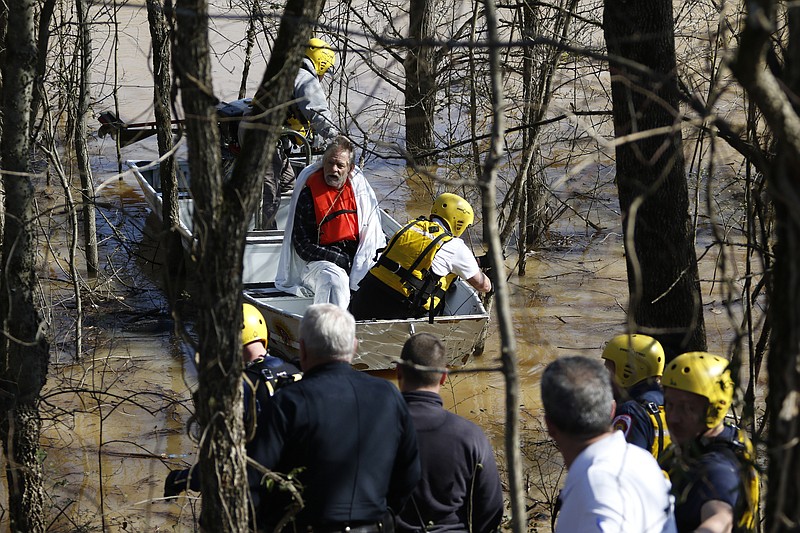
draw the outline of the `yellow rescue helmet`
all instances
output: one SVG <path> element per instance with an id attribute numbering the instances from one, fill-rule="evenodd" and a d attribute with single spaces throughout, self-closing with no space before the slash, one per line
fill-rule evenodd
<path id="1" fill-rule="evenodd" d="M 647 378 L 661 376 L 665 365 L 665 354 L 662 346 L 657 340 L 650 336 L 638 334 L 622 334 L 611 339 L 605 347 L 602 354 L 602 358 L 613 362 L 615 367 L 615 376 L 619 385 L 626 389 Z"/>
<path id="2" fill-rule="evenodd" d="M 312 62 L 319 77 L 324 76 L 327 71 L 334 66 L 336 59 L 335 53 L 330 45 L 324 40 L 317 38 L 311 38 L 308 43 L 306 55 Z"/>
<path id="3" fill-rule="evenodd" d="M 453 236 L 458 237 L 474 222 L 474 213 L 472 207 L 464 198 L 452 193 L 442 193 L 435 199 L 431 208 L 431 216 L 437 216 L 447 223 Z"/>
<path id="4" fill-rule="evenodd" d="M 706 425 L 709 429 L 717 426 L 722 422 L 730 407 L 734 396 L 734 385 L 729 368 L 729 361 L 722 357 L 705 352 L 689 352 L 680 355 L 666 365 L 663 375 L 662 384 L 664 388 L 673 388 L 700 395 L 708 399 L 709 403 L 706 419 Z"/>
<path id="5" fill-rule="evenodd" d="M 256 341 L 261 341 L 266 349 L 268 346 L 268 330 L 265 319 L 260 311 L 254 306 L 248 303 L 243 303 L 243 310 L 242 346 L 246 345 Z"/>

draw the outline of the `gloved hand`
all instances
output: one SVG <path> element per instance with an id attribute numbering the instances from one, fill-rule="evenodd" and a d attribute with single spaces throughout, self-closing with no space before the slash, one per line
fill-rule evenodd
<path id="1" fill-rule="evenodd" d="M 476 259 L 480 268 L 483 272 L 488 278 L 493 279 L 493 270 L 488 254 L 484 254 L 476 257 Z"/>
<path id="2" fill-rule="evenodd" d="M 164 498 L 174 498 L 187 489 L 187 485 L 190 469 L 185 470 L 172 470 L 166 478 L 164 486 Z"/>

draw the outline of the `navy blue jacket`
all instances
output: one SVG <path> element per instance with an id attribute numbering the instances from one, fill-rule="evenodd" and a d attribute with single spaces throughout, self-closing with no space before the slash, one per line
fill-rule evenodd
<path id="1" fill-rule="evenodd" d="M 500 524 L 503 513 L 503 499 L 501 482 L 498 474 L 494 452 L 481 428 L 469 421 L 444 409 L 442 399 L 438 394 L 427 391 L 403 392 L 416 429 L 419 443 L 422 478 L 409 501 L 397 518 L 397 531 L 402 533 L 423 531 L 421 521 L 425 522 L 427 532 L 465 532 L 470 531 L 484 533 L 495 530 Z"/>
<path id="2" fill-rule="evenodd" d="M 672 486 L 672 493 L 676 496 L 675 509 L 675 517 L 679 533 L 694 531 L 701 522 L 701 509 L 704 504 L 712 500 L 718 500 L 729 504 L 734 510 L 736 522 L 736 511 L 745 498 L 742 476 L 743 467 L 732 451 L 726 447 L 713 444 L 733 441 L 736 436 L 736 428 L 726 425 L 722 433 L 708 443 L 703 439 L 697 439 L 681 459 L 667 466 Z"/>
<path id="3" fill-rule="evenodd" d="M 614 428 L 623 431 L 627 441 L 648 451 L 652 450 L 656 434 L 656 430 L 652 420 L 643 406 L 641 402 L 651 402 L 658 406 L 664 406 L 663 392 L 657 382 L 643 382 L 632 387 L 629 392 L 632 399 L 619 404 L 615 412 Z"/>
<path id="4" fill-rule="evenodd" d="M 391 382 L 356 371 L 346 362 L 333 362 L 310 369 L 300 381 L 277 391 L 258 418 L 258 426 L 262 439 L 250 446 L 250 457 L 267 468 L 285 474 L 301 468 L 295 475 L 303 486 L 304 507 L 295 518 L 300 530 L 307 526 L 376 524 L 388 508 L 400 509 L 421 477 L 416 436 L 407 407 L 396 387 Z M 250 469 L 250 481 L 259 529 L 271 530 L 284 514 L 287 500 L 284 492 L 269 493 L 259 482 L 259 475 Z"/>

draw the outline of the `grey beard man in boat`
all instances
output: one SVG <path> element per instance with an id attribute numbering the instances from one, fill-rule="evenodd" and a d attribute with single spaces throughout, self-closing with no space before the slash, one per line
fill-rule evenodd
<path id="1" fill-rule="evenodd" d="M 330 303 L 346 309 L 349 305 L 351 292 L 356 290 L 360 281 L 374 264 L 378 249 L 385 246 L 386 240 L 381 225 L 379 208 L 375 193 L 362 172 L 355 164 L 354 146 L 345 136 L 337 136 L 326 150 L 322 162 L 310 165 L 299 176 L 292 195 L 286 229 L 286 236 L 281 251 L 275 285 L 280 290 L 301 297 L 313 297 L 315 303 Z"/>

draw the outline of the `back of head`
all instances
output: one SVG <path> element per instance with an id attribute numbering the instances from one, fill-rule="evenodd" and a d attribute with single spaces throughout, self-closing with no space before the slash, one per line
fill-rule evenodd
<path id="1" fill-rule="evenodd" d="M 310 38 L 306 52 L 306 57 L 311 60 L 319 77 L 323 76 L 334 66 L 336 58 L 335 54 L 331 46 L 324 40 L 317 38 Z"/>
<path id="2" fill-rule="evenodd" d="M 351 166 L 355 164 L 355 148 L 352 142 L 344 135 L 338 135 L 327 146 L 323 155 L 323 161 L 327 159 L 329 155 L 338 152 L 346 152 L 348 155 L 348 159 Z"/>
<path id="3" fill-rule="evenodd" d="M 709 428 L 713 428 L 722 423 L 731 405 L 734 394 L 734 385 L 729 368 L 729 361 L 719 356 L 705 352 L 690 352 L 679 355 L 665 367 L 662 383 L 665 388 L 672 388 L 696 394 L 707 398 L 709 402 L 705 425 Z"/>
<path id="4" fill-rule="evenodd" d="M 435 386 L 439 384 L 442 373 L 446 372 L 446 359 L 444 343 L 435 335 L 428 333 L 417 333 L 408 338 L 401 351 L 403 386 L 411 389 Z M 415 365 L 430 368 L 436 370 L 424 370 L 415 368 Z"/>
<path id="5" fill-rule="evenodd" d="M 307 357 L 313 362 L 318 363 L 337 360 L 351 363 L 355 348 L 355 321 L 353 317 L 348 311 L 333 304 L 312 304 L 306 311 L 300 322 L 299 331 L 300 339 L 304 345 Z"/>
<path id="6" fill-rule="evenodd" d="M 639 334 L 623 334 L 615 337 L 607 344 L 602 353 L 602 358 L 614 362 L 615 376 L 619 385 L 627 389 L 639 382 L 648 378 L 661 376 L 663 372 L 665 361 L 664 351 L 660 343 L 652 337 Z"/>
<path id="7" fill-rule="evenodd" d="M 609 372 L 599 360 L 580 356 L 571 356 L 557 359 L 546 367 L 541 380 L 541 393 L 545 414 L 551 424 L 563 432 L 580 439 L 588 439 L 609 431 L 611 426 L 613 396 Z"/>
<path id="8" fill-rule="evenodd" d="M 440 218 L 448 224 L 450 232 L 457 238 L 474 222 L 474 213 L 471 205 L 464 198 L 452 193 L 442 193 L 434 201 L 431 208 L 431 215 Z"/>
<path id="9" fill-rule="evenodd" d="M 242 346 L 245 346 L 256 341 L 261 341 L 266 349 L 268 346 L 268 330 L 265 319 L 260 311 L 254 306 L 248 303 L 243 303 L 243 310 Z"/>

